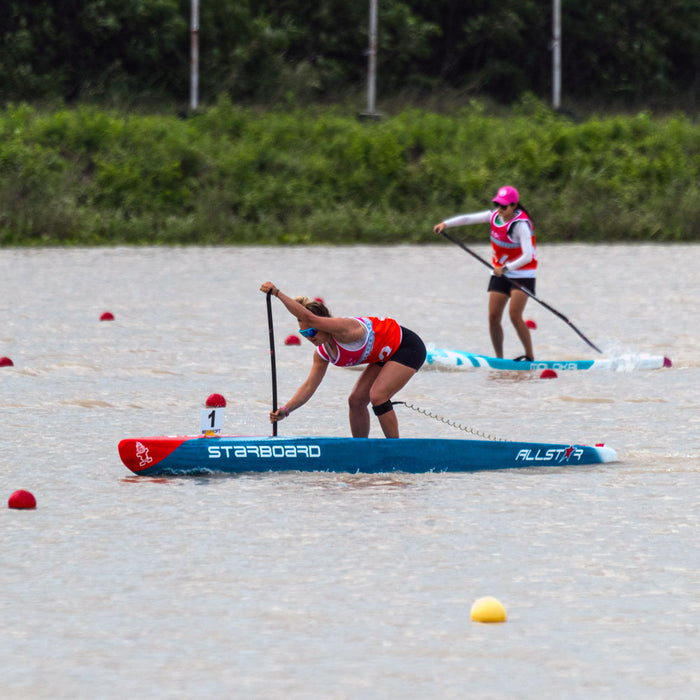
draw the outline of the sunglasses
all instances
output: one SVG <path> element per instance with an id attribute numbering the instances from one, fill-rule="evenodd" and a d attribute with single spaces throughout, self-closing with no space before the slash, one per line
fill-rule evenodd
<path id="1" fill-rule="evenodd" d="M 299 333 L 306 338 L 313 338 L 317 335 L 318 331 L 316 327 L 311 327 L 306 329 L 301 329 L 300 328 Z"/>
<path id="2" fill-rule="evenodd" d="M 506 209 L 510 206 L 512 205 L 508 204 L 495 203 L 497 208 L 502 209 Z"/>

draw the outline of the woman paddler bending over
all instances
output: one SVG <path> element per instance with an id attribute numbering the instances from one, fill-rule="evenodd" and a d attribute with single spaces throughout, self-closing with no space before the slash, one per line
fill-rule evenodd
<path id="1" fill-rule="evenodd" d="M 348 400 L 350 426 L 353 437 L 368 437 L 370 430 L 369 404 L 377 418 L 386 438 L 399 438 L 398 422 L 390 399 L 405 386 L 425 361 L 426 351 L 424 343 L 416 333 L 399 325 L 394 319 L 370 317 L 333 317 L 322 302 L 302 297 L 291 298 L 282 292 L 271 282 L 261 284 L 261 291 L 276 296 L 299 322 L 299 333 L 316 346 L 311 369 L 307 378 L 285 405 L 269 414 L 272 423 L 283 419 L 310 399 L 322 381 L 330 363 L 341 367 L 368 364 L 352 389 Z"/>

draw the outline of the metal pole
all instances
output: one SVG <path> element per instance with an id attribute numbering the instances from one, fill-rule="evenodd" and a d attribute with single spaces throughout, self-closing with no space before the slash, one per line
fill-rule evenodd
<path id="1" fill-rule="evenodd" d="M 553 34 L 551 46 L 552 48 L 552 68 L 553 72 L 552 79 L 552 98 L 553 108 L 557 111 L 560 107 L 561 83 L 561 13 L 560 0 L 553 0 L 553 11 L 552 28 Z"/>
<path id="2" fill-rule="evenodd" d="M 377 30 L 378 4 L 378 0 L 370 0 L 369 7 L 369 36 L 368 59 L 368 79 L 367 102 L 367 113 L 370 117 L 375 114 L 375 93 L 376 71 L 376 52 Z"/>
<path id="3" fill-rule="evenodd" d="M 198 93 L 199 71 L 199 0 L 191 0 L 191 78 L 190 101 L 190 110 L 195 111 L 198 107 Z"/>

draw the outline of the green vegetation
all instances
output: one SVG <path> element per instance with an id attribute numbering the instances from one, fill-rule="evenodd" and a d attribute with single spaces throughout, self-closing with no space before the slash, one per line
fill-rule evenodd
<path id="1" fill-rule="evenodd" d="M 539 241 L 698 240 L 700 147 L 697 120 L 700 4 L 695 0 L 643 4 L 635 0 L 562 0 L 562 107 L 599 115 L 580 122 L 545 107 L 551 93 L 551 4 L 533 1 L 380 0 L 377 42 L 378 107 L 387 117 L 363 122 L 354 115 L 365 102 L 369 3 L 343 0 L 223 0 L 200 3 L 199 106 L 187 119 L 172 116 L 189 108 L 191 0 L 4 0 L 0 10 L 0 245 L 182 244 L 433 241 L 432 224 L 454 214 L 486 208 L 497 185 L 515 183 L 536 223 Z M 461 235 L 482 239 L 484 233 L 466 228 Z M 608 116 L 617 109 L 633 116 Z"/>
<path id="2" fill-rule="evenodd" d="M 655 118 L 647 114 L 593 118 L 579 124 L 527 97 L 506 116 L 493 115 L 478 101 L 450 116 L 410 108 L 380 120 L 361 121 L 336 107 L 261 111 L 234 106 L 225 98 L 188 120 L 166 115 L 127 115 L 83 106 L 44 113 L 24 104 L 0 110 L 0 245 L 358 243 L 433 242 L 432 225 L 454 214 L 485 209 L 498 185 L 515 184 L 536 223 L 539 241 L 696 241 L 700 232 L 700 127 L 683 115 Z M 484 232 L 466 227 L 463 236 L 481 240 Z"/>

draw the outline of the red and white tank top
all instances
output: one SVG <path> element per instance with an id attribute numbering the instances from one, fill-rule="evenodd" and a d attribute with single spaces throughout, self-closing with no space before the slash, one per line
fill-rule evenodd
<path id="1" fill-rule="evenodd" d="M 532 260 L 518 269 L 520 271 L 537 269 L 537 260 L 535 248 L 535 242 L 534 227 L 530 219 L 524 211 L 518 210 L 515 217 L 508 222 L 497 224 L 496 220 L 499 215 L 498 209 L 491 216 L 491 231 L 490 238 L 493 250 L 492 260 L 493 266 L 500 266 L 516 260 L 524 254 L 519 242 L 510 238 L 508 231 L 517 221 L 526 221 L 532 232 L 533 256 Z"/>
<path id="2" fill-rule="evenodd" d="M 373 363 L 388 360 L 398 348 L 402 339 L 402 332 L 398 322 L 390 318 L 364 317 L 356 317 L 354 318 L 365 326 L 365 333 L 362 339 L 351 344 L 342 344 L 336 340 L 337 355 L 333 359 L 323 345 L 317 347 L 318 354 L 325 360 L 337 366 L 353 366 L 365 363 Z"/>

